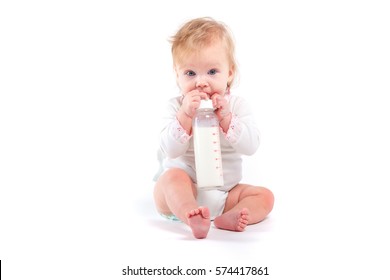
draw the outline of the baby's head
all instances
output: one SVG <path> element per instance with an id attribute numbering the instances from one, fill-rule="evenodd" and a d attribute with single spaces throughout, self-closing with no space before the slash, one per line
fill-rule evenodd
<path id="1" fill-rule="evenodd" d="M 235 49 L 233 39 L 228 27 L 224 24 L 208 17 L 198 18 L 185 23 L 171 39 L 172 47 L 172 54 L 174 66 L 180 64 L 186 56 L 199 52 L 202 48 L 218 42 L 222 43 L 224 47 L 230 68 L 233 72 L 232 78 L 228 82 L 228 87 L 230 87 L 233 82 L 237 69 L 237 65 L 235 60 L 234 49 Z"/>

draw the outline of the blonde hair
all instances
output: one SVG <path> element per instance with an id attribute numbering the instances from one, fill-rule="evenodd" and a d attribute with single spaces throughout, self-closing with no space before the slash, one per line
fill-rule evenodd
<path id="1" fill-rule="evenodd" d="M 227 54 L 230 66 L 233 70 L 233 77 L 228 86 L 230 87 L 233 81 L 237 71 L 237 65 L 234 52 L 235 48 L 233 38 L 228 28 L 224 23 L 215 21 L 215 20 L 209 17 L 204 17 L 191 20 L 184 24 L 170 40 L 172 47 L 172 56 L 174 65 L 181 62 L 186 55 L 199 50 L 203 47 L 208 46 L 218 40 L 220 40 L 226 49 Z"/>

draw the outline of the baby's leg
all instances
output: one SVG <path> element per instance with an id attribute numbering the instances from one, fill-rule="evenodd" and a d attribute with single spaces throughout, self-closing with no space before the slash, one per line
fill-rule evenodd
<path id="1" fill-rule="evenodd" d="M 216 227 L 223 229 L 235 231 L 243 231 L 247 225 L 257 223 L 261 221 L 269 214 L 273 207 L 274 199 L 272 192 L 265 188 L 261 187 L 256 187 L 248 185 L 239 184 L 230 191 L 225 205 L 224 213 L 215 219 L 214 223 Z"/>
<path id="2" fill-rule="evenodd" d="M 154 194 L 156 206 L 160 213 L 168 215 L 172 213 L 182 221 L 190 226 L 194 236 L 197 238 L 206 238 L 210 225 L 210 217 L 209 210 L 204 207 L 199 207 L 196 200 L 196 188 L 187 173 L 181 169 L 175 168 L 166 171 L 165 173 L 161 175 L 156 184 Z"/>

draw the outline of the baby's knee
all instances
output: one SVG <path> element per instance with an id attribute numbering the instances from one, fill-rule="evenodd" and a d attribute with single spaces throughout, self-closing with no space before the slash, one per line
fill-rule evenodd
<path id="1" fill-rule="evenodd" d="M 187 182 L 191 183 L 192 181 L 190 177 L 183 169 L 177 168 L 172 168 L 167 170 L 166 170 L 162 176 L 163 176 L 164 180 L 166 180 L 170 182 Z"/>
<path id="2" fill-rule="evenodd" d="M 269 212 L 271 212 L 273 208 L 274 204 L 274 196 L 273 192 L 268 189 L 264 187 L 260 187 L 259 192 L 260 190 L 260 194 L 263 198 L 264 204 L 264 208 Z"/>

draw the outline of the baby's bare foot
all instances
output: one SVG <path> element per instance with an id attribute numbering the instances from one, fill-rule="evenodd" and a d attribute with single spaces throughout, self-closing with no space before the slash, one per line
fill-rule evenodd
<path id="1" fill-rule="evenodd" d="M 191 227 L 194 237 L 201 239 L 206 237 L 208 233 L 210 226 L 210 213 L 208 208 L 204 207 L 199 207 L 199 208 L 192 210 L 188 213 L 187 212 L 188 225 Z"/>
<path id="2" fill-rule="evenodd" d="M 249 216 L 249 211 L 246 207 L 241 210 L 237 210 L 237 211 L 232 210 L 227 212 L 216 218 L 215 218 L 214 222 L 215 226 L 221 229 L 229 230 L 234 231 L 244 231 L 244 230 L 248 224 Z"/>

